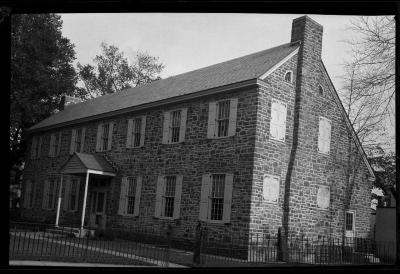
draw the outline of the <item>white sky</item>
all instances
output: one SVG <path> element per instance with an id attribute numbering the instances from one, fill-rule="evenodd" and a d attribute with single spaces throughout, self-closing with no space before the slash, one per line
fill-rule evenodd
<path id="1" fill-rule="evenodd" d="M 93 58 L 100 53 L 100 43 L 105 42 L 116 46 L 128 56 L 132 56 L 136 50 L 147 51 L 150 55 L 159 57 L 159 61 L 165 64 L 165 68 L 161 76 L 164 78 L 207 66 L 290 42 L 292 20 L 303 15 L 301 14 L 259 14 L 199 13 L 115 13 L 81 14 L 61 14 L 63 22 L 63 35 L 71 40 L 75 46 L 76 56 L 76 61 L 82 64 L 93 63 Z M 342 41 L 358 34 L 345 29 L 350 25 L 350 21 L 357 17 L 349 16 L 315 15 L 308 15 L 323 26 L 322 59 L 337 90 L 341 90 L 342 63 L 350 58 L 349 54 L 350 46 Z"/>

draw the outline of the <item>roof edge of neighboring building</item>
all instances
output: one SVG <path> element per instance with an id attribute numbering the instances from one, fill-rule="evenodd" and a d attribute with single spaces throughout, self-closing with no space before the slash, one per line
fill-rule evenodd
<path id="1" fill-rule="evenodd" d="M 351 133 L 351 135 L 360 153 L 362 158 L 368 169 L 373 180 L 376 178 L 370 163 L 369 162 L 366 154 L 356 133 L 353 127 L 345 110 L 336 90 L 330 77 L 322 60 L 320 60 L 320 63 L 322 70 L 323 75 L 327 78 L 328 81 L 327 81 L 333 91 L 334 98 L 344 118 L 345 122 Z"/>

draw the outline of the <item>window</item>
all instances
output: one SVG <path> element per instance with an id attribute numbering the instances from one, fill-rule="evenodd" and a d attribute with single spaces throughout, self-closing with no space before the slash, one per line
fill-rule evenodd
<path id="1" fill-rule="evenodd" d="M 143 134 L 145 133 L 146 117 L 142 116 L 140 117 L 133 118 L 128 120 L 127 141 L 126 146 L 127 148 L 140 147 L 144 145 L 144 139 L 145 135 Z"/>
<path id="2" fill-rule="evenodd" d="M 68 202 L 69 200 L 68 210 L 75 211 L 77 207 L 76 202 L 77 198 L 78 184 L 78 180 L 76 179 L 72 179 L 71 184 L 69 195 L 69 197 Z"/>
<path id="3" fill-rule="evenodd" d="M 162 218 L 166 218 L 175 219 L 179 218 L 180 212 L 180 208 L 182 187 L 183 175 L 174 175 L 172 176 L 159 176 L 157 184 L 156 194 L 155 217 Z"/>
<path id="4" fill-rule="evenodd" d="M 50 181 L 49 184 L 48 201 L 47 208 L 52 209 L 54 208 L 55 192 L 55 183 L 54 181 Z"/>
<path id="5" fill-rule="evenodd" d="M 210 219 L 213 220 L 222 220 L 223 214 L 224 195 L 225 181 L 225 174 L 218 174 L 216 175 L 212 175 L 212 181 L 211 202 L 211 210 Z"/>
<path id="6" fill-rule="evenodd" d="M 59 155 L 61 151 L 61 146 L 62 142 L 61 144 L 62 138 L 62 132 L 61 132 L 55 136 L 58 138 L 56 138 L 54 146 L 54 156 Z"/>
<path id="7" fill-rule="evenodd" d="M 165 112 L 164 117 L 163 140 L 163 144 L 178 143 L 184 141 L 185 137 L 186 126 L 187 114 L 187 108 L 183 108 L 185 109 L 181 109 L 170 111 Z"/>
<path id="8" fill-rule="evenodd" d="M 63 200 L 63 209 L 67 211 L 76 211 L 78 207 L 78 201 L 80 186 L 80 180 L 75 178 L 71 178 L 73 179 L 66 179 L 64 184 L 63 182 L 63 193 L 64 191 Z"/>
<path id="9" fill-rule="evenodd" d="M 273 203 L 277 203 L 279 198 L 280 182 L 280 177 L 271 175 L 267 175 L 264 177 L 263 184 L 263 197 L 264 201 Z"/>
<path id="10" fill-rule="evenodd" d="M 319 95 L 323 96 L 324 94 L 324 90 L 322 86 L 320 85 L 319 84 L 318 89 Z"/>
<path id="11" fill-rule="evenodd" d="M 39 159 L 41 155 L 42 137 L 43 136 L 37 137 L 39 136 L 36 136 L 32 138 L 31 153 L 31 159 Z"/>
<path id="12" fill-rule="evenodd" d="M 72 130 L 71 139 L 70 154 L 72 154 L 75 152 L 82 152 L 83 150 L 85 135 L 85 128 L 81 128 L 79 129 L 74 129 Z"/>
<path id="13" fill-rule="evenodd" d="M 176 176 L 166 176 L 165 192 L 164 199 L 164 210 L 165 208 L 164 215 L 166 217 L 171 217 L 173 216 L 174 206 L 175 193 L 176 181 Z"/>
<path id="14" fill-rule="evenodd" d="M 118 214 L 122 215 L 126 215 L 139 216 L 139 210 L 141 191 L 142 179 L 141 175 L 136 177 L 123 177 L 121 181 L 121 188 L 119 206 L 119 210 Z"/>
<path id="15" fill-rule="evenodd" d="M 329 154 L 330 152 L 331 131 L 331 121 L 328 119 L 320 116 L 319 119 L 319 127 L 318 146 L 318 151 L 321 153 L 325 154 Z"/>
<path id="16" fill-rule="evenodd" d="M 55 134 L 51 134 L 50 138 L 49 151 L 49 157 L 54 157 L 56 154 L 56 136 Z"/>
<path id="17" fill-rule="evenodd" d="M 28 181 L 25 181 L 24 195 L 24 199 L 23 204 L 24 208 L 30 208 L 32 207 L 33 193 L 33 188 L 32 190 L 33 185 L 31 180 L 26 180 Z"/>
<path id="18" fill-rule="evenodd" d="M 237 110 L 238 98 L 233 99 L 225 100 L 214 102 L 209 102 L 209 114 L 208 121 L 207 138 L 220 138 L 234 136 L 236 132 L 236 128 Z"/>
<path id="19" fill-rule="evenodd" d="M 286 125 L 287 105 L 277 100 L 273 99 L 271 105 L 271 111 L 270 132 L 270 138 L 274 140 L 283 141 L 285 141 Z"/>
<path id="20" fill-rule="evenodd" d="M 292 81 L 292 71 L 288 71 L 285 73 L 284 80 L 291 83 Z"/>
<path id="21" fill-rule="evenodd" d="M 46 180 L 44 184 L 43 199 L 42 203 L 43 201 L 42 208 L 45 209 L 54 209 L 56 205 L 58 195 L 58 191 L 59 185 L 57 181 L 58 180 Z"/>
<path id="22" fill-rule="evenodd" d="M 112 137 L 113 129 L 113 122 L 109 122 L 111 123 L 107 123 L 99 124 L 98 127 L 97 133 L 96 150 L 97 152 L 108 151 L 106 150 L 111 150 Z"/>
<path id="23" fill-rule="evenodd" d="M 330 204 L 330 190 L 329 186 L 319 186 L 317 194 L 317 204 L 318 208 L 323 209 L 328 209 Z"/>
<path id="24" fill-rule="evenodd" d="M 232 193 L 233 181 L 233 174 L 204 174 L 202 178 L 202 182 L 200 202 L 200 208 L 199 219 L 204 221 L 230 223 Z"/>
<path id="25" fill-rule="evenodd" d="M 346 211 L 345 216 L 345 230 L 348 231 L 354 231 L 354 226 L 355 220 L 354 215 L 355 217 L 355 212 L 353 211 Z"/>

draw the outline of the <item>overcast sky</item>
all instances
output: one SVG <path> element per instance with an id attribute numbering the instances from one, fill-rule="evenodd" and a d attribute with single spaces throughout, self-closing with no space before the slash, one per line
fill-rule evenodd
<path id="1" fill-rule="evenodd" d="M 131 13 L 83 14 L 61 14 L 63 22 L 63 35 L 70 39 L 75 46 L 76 56 L 76 62 L 83 64 L 92 63 L 96 54 L 100 54 L 100 43 L 105 42 L 116 46 L 128 56 L 134 56 L 135 50 L 144 51 L 158 58 L 166 66 L 161 76 L 164 78 L 200 68 L 290 42 L 292 20 L 303 15 L 297 14 L 257 14 L 185 13 Z M 308 15 L 323 26 L 322 59 L 337 90 L 340 90 L 342 85 L 341 78 L 343 74 L 343 62 L 350 59 L 349 51 L 351 46 L 342 41 L 353 38 L 358 34 L 346 29 L 356 17 L 350 16 L 314 15 Z"/>

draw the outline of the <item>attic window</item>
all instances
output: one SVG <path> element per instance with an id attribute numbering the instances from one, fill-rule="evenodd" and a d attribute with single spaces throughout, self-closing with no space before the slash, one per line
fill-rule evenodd
<path id="1" fill-rule="evenodd" d="M 320 85 L 319 84 L 318 89 L 319 95 L 323 96 L 324 94 L 324 90 L 322 86 Z"/>
<path id="2" fill-rule="evenodd" d="M 292 71 L 288 71 L 285 73 L 284 80 L 291 83 L 292 81 Z"/>

